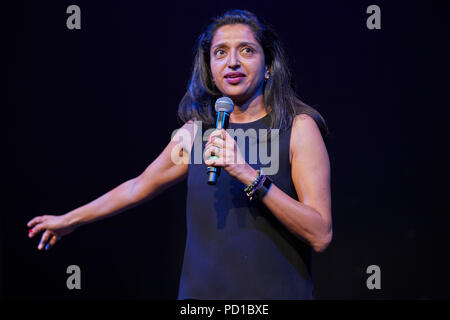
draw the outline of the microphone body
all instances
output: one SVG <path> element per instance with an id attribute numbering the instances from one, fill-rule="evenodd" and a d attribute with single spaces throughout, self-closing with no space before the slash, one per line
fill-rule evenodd
<path id="1" fill-rule="evenodd" d="M 229 97 L 223 97 L 216 100 L 215 109 L 217 111 L 216 128 L 219 130 L 228 128 L 229 119 L 230 115 L 234 108 L 234 103 Z M 207 173 L 208 177 L 207 183 L 210 185 L 215 185 L 220 174 L 220 167 L 209 166 L 207 169 Z M 209 159 L 215 158 L 212 155 Z"/>

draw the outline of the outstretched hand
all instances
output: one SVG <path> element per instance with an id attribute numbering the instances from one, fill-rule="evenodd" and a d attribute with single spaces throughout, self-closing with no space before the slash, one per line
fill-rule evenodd
<path id="1" fill-rule="evenodd" d="M 41 239 L 38 245 L 38 250 L 42 250 L 45 246 L 46 251 L 55 244 L 57 240 L 61 239 L 61 237 L 70 233 L 76 229 L 76 226 L 71 225 L 68 223 L 65 215 L 56 216 L 54 215 L 46 215 L 42 216 L 38 216 L 29 221 L 26 225 L 30 228 L 28 236 L 31 238 L 43 231 Z"/>

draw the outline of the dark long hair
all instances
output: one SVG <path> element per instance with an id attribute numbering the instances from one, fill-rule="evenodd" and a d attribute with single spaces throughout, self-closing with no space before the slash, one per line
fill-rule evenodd
<path id="1" fill-rule="evenodd" d="M 196 51 L 192 73 L 187 90 L 178 107 L 178 118 L 180 122 L 184 123 L 192 119 L 201 121 L 207 125 L 214 125 L 216 120 L 215 115 L 214 102 L 222 95 L 213 82 L 210 67 L 210 49 L 212 40 L 216 30 L 225 25 L 236 24 L 246 24 L 251 28 L 256 39 L 263 48 L 265 56 L 265 62 L 270 71 L 270 76 L 263 86 L 264 105 L 270 116 L 270 128 L 282 131 L 290 128 L 296 115 L 301 114 L 310 115 L 316 122 L 325 141 L 329 135 L 329 131 L 325 121 L 318 111 L 302 102 L 295 94 L 295 84 L 288 65 L 287 57 L 279 38 L 271 26 L 266 23 L 251 12 L 242 10 L 231 10 L 213 19 L 204 32 L 199 36 Z M 270 113 L 267 106 L 271 107 Z"/>

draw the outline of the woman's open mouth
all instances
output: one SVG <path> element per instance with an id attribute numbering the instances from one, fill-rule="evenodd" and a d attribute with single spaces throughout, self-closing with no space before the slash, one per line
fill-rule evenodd
<path id="1" fill-rule="evenodd" d="M 232 72 L 225 75 L 225 77 L 226 81 L 231 84 L 236 84 L 240 82 L 241 80 L 245 78 L 245 75 L 241 73 L 236 72 Z"/>
<path id="2" fill-rule="evenodd" d="M 235 84 L 240 82 L 243 78 L 244 80 L 244 77 L 234 77 L 232 78 L 226 78 L 226 81 L 231 84 Z"/>

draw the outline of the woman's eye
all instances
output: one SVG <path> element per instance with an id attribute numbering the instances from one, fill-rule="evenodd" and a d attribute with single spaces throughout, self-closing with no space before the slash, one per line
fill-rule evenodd
<path id="1" fill-rule="evenodd" d="M 225 51 L 220 49 L 216 51 L 215 55 L 218 56 L 224 53 L 225 53 Z"/>
<path id="2" fill-rule="evenodd" d="M 250 54 L 248 53 L 253 53 L 253 49 L 249 47 L 244 47 L 246 48 L 243 48 L 244 53 Z"/>

